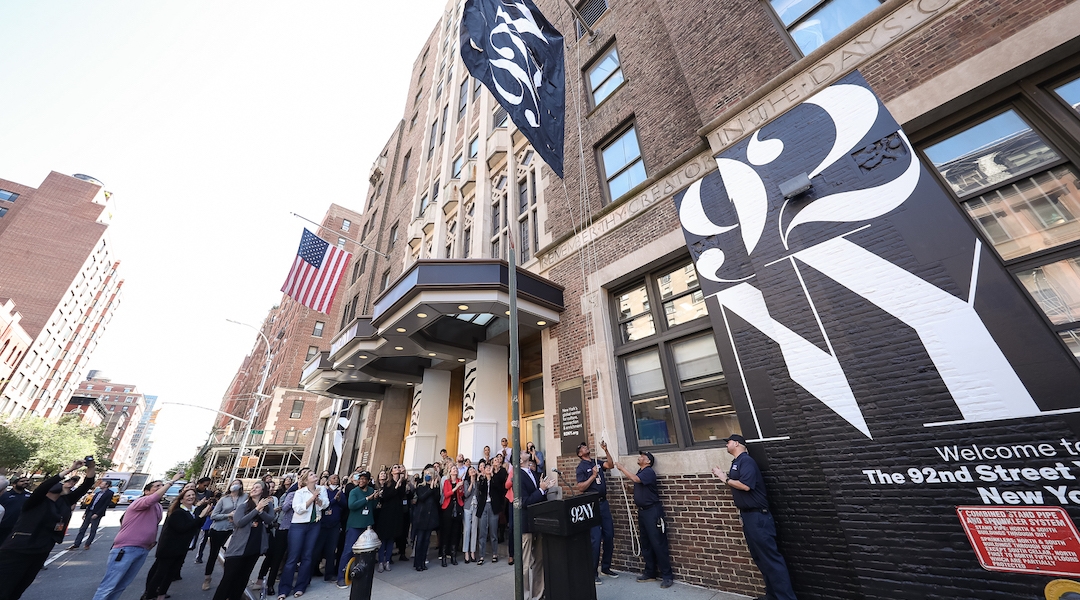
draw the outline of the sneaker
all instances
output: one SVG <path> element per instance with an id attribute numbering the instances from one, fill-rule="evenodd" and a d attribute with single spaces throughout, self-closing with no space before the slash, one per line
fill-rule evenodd
<path id="1" fill-rule="evenodd" d="M 594 578 L 594 582 L 596 585 L 600 585 L 603 583 L 599 576 L 597 576 Z"/>
<path id="2" fill-rule="evenodd" d="M 77 544 L 73 544 L 66 549 L 69 550 L 77 550 L 79 547 L 79 545 Z"/>
<path id="3" fill-rule="evenodd" d="M 618 578 L 619 574 L 609 568 L 601 570 L 601 574 L 611 578 Z"/>
<path id="4" fill-rule="evenodd" d="M 640 583 L 656 581 L 656 577 L 652 575 L 642 574 L 636 578 L 636 581 Z"/>
<path id="5" fill-rule="evenodd" d="M 668 588 L 672 587 L 673 583 L 673 579 L 664 579 L 661 584 L 660 587 L 665 589 Z"/>
<path id="6" fill-rule="evenodd" d="M 344 580 L 338 580 L 336 584 L 338 588 L 343 589 L 347 589 L 348 587 L 345 582 Z"/>

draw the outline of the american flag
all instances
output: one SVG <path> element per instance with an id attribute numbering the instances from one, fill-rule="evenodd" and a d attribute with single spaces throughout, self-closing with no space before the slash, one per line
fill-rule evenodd
<path id="1" fill-rule="evenodd" d="M 338 284 L 351 255 L 347 252 L 332 245 L 315 235 L 305 228 L 296 258 L 281 291 L 308 308 L 327 314 L 332 305 Z"/>

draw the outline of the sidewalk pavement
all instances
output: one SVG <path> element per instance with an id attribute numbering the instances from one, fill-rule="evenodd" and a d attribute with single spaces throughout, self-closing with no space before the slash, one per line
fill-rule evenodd
<path id="1" fill-rule="evenodd" d="M 474 600 L 490 598 L 512 599 L 514 592 L 514 569 L 503 560 L 496 563 L 486 562 L 482 565 L 463 563 L 459 556 L 459 565 L 442 568 L 437 560 L 428 560 L 429 571 L 418 573 L 411 567 L 411 560 L 405 563 L 395 562 L 390 572 L 376 573 L 371 597 L 380 600 Z M 596 586 L 597 600 L 652 600 L 656 599 L 701 600 L 749 600 L 747 596 L 684 585 L 676 579 L 674 587 L 661 590 L 659 581 L 640 583 L 635 581 L 637 574 L 622 572 L 616 580 L 602 575 L 602 584 Z M 338 589 L 334 583 L 324 583 L 321 578 L 313 578 L 303 600 L 342 600 L 348 598 L 349 590 Z"/>

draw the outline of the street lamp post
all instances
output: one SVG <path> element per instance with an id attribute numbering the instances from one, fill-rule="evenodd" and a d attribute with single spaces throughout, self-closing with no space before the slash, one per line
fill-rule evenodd
<path id="1" fill-rule="evenodd" d="M 241 439 L 236 460 L 234 463 L 231 475 L 229 479 L 230 482 L 236 479 L 240 462 L 246 449 L 247 441 L 251 433 L 260 402 L 264 396 L 263 391 L 268 375 L 272 358 L 269 340 L 261 330 L 251 325 L 230 319 L 226 319 L 228 322 L 248 327 L 256 331 L 262 338 L 265 344 L 266 360 L 258 389 L 255 395 L 255 401 L 250 414 L 246 422 L 244 435 Z"/>

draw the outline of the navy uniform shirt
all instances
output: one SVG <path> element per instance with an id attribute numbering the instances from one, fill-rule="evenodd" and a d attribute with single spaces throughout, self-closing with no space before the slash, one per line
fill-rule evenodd
<path id="1" fill-rule="evenodd" d="M 598 463 L 591 460 L 586 460 L 582 459 L 576 469 L 576 481 L 580 483 L 588 480 L 592 474 L 594 464 L 599 464 L 600 468 L 596 478 L 590 486 L 585 491 L 585 493 L 595 493 L 599 495 L 600 499 L 605 499 L 607 494 L 606 473 L 602 463 Z"/>
<path id="2" fill-rule="evenodd" d="M 650 465 L 638 470 L 636 474 L 641 483 L 634 483 L 634 496 L 635 504 L 640 508 L 647 508 L 660 503 L 660 500 L 657 489 L 657 478 L 655 472 Z"/>
<path id="3" fill-rule="evenodd" d="M 754 509 L 768 509 L 764 479 L 758 466 L 752 457 L 745 452 L 735 458 L 728 474 L 729 478 L 740 482 L 749 487 L 750 491 L 743 491 L 732 487 L 731 490 L 735 506 L 741 510 Z"/>

